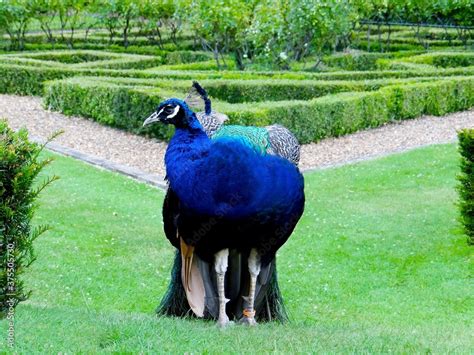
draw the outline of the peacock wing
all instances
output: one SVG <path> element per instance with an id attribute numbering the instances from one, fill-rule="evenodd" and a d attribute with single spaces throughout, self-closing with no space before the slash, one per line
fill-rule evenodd
<path id="1" fill-rule="evenodd" d="M 179 240 L 177 237 L 177 228 L 176 221 L 179 215 L 179 200 L 177 196 L 171 188 L 168 188 L 163 204 L 162 211 L 163 220 L 165 236 L 169 241 L 175 248 L 179 249 Z"/>

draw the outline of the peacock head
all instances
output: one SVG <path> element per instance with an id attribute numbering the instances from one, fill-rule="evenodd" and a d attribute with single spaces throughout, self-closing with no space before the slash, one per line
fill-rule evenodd
<path id="1" fill-rule="evenodd" d="M 171 124 L 177 127 L 183 128 L 192 126 L 198 121 L 194 113 L 183 100 L 172 98 L 160 103 L 155 112 L 151 115 L 144 121 L 143 126 L 146 126 L 156 122 L 160 122 L 166 124 Z"/>

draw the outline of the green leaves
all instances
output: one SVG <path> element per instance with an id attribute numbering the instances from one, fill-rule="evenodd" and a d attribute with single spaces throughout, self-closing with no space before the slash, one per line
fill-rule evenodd
<path id="1" fill-rule="evenodd" d="M 35 201 L 41 191 L 59 177 L 53 176 L 48 178 L 34 187 L 37 176 L 45 166 L 49 164 L 50 160 L 39 160 L 39 154 L 44 147 L 29 141 L 26 130 L 21 130 L 16 133 L 9 128 L 5 120 L 0 120 L 0 318 L 5 315 L 9 307 L 8 303 L 12 301 L 15 306 L 20 302 L 28 298 L 29 293 L 24 290 L 23 282 L 20 277 L 23 272 L 35 259 L 33 241 L 47 230 L 48 226 L 39 226 L 33 229 L 30 224 L 37 206 Z"/>
<path id="2" fill-rule="evenodd" d="M 352 30 L 353 24 L 356 18 L 356 9 L 350 2 L 333 0 L 267 0 L 257 6 L 252 20 L 252 24 L 248 32 L 248 36 L 252 43 L 255 55 L 282 68 L 287 68 L 290 61 L 300 61 L 311 55 L 320 57 L 326 52 L 332 51 L 338 38 L 347 37 Z"/>
<path id="3" fill-rule="evenodd" d="M 22 50 L 24 47 L 26 29 L 31 19 L 32 11 L 32 4 L 27 0 L 12 0 L 8 1 L 0 1 L 0 34 L 3 30 L 9 35 L 12 49 L 18 49 Z"/>
<path id="4" fill-rule="evenodd" d="M 458 188 L 459 198 L 458 206 L 461 214 L 460 219 L 464 226 L 465 232 L 468 237 L 469 244 L 474 244 L 474 129 L 464 129 L 458 133 L 459 143 L 459 151 L 461 155 L 461 163 L 460 161 L 461 171 L 457 178 L 459 182 Z"/>
<path id="5" fill-rule="evenodd" d="M 220 69 L 222 60 L 223 67 L 228 66 L 222 52 L 234 52 L 238 57 L 237 61 L 241 64 L 247 43 L 246 36 L 246 32 L 250 25 L 252 10 L 254 6 L 252 1 L 234 0 L 177 0 L 177 15 L 181 20 L 189 25 L 197 38 L 205 49 L 213 52 L 217 64 Z"/>

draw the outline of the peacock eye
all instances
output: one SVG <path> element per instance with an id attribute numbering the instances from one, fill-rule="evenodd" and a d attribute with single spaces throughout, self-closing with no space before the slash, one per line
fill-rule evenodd
<path id="1" fill-rule="evenodd" d="M 164 110 L 165 115 L 166 114 L 170 114 L 174 111 L 172 107 L 170 106 L 166 106 Z"/>

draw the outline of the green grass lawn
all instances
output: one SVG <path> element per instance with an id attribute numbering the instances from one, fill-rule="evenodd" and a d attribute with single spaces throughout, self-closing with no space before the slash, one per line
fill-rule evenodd
<path id="1" fill-rule="evenodd" d="M 473 329 L 474 290 L 472 282 L 472 253 L 457 221 L 455 179 L 458 168 L 458 156 L 454 145 L 444 145 L 425 148 L 373 161 L 307 174 L 306 179 L 307 209 L 292 238 L 279 252 L 279 278 L 291 319 L 289 325 L 261 324 L 253 329 L 237 326 L 222 331 L 212 322 L 188 319 L 156 318 L 154 311 L 167 285 L 173 250 L 162 233 L 161 210 L 163 192 L 115 174 L 101 170 L 59 155 L 48 171 L 61 175 L 61 180 L 46 190 L 35 222 L 49 222 L 54 229 L 35 242 L 38 258 L 26 274 L 26 283 L 33 291 L 31 299 L 18 307 L 16 315 L 17 350 L 24 353 L 41 352 L 114 351 L 125 352 L 283 352 L 453 352 L 470 353 L 474 352 Z M 0 332 L 6 335 L 7 321 L 1 321 Z M 0 350 L 5 348 L 5 335 L 0 340 Z"/>

